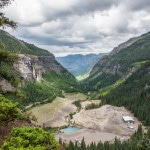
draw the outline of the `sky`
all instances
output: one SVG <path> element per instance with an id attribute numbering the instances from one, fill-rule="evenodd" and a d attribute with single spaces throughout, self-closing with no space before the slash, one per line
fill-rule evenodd
<path id="1" fill-rule="evenodd" d="M 18 23 L 18 27 L 15 31 L 10 28 L 6 29 L 9 33 L 26 42 L 35 44 L 37 46 L 48 50 L 56 56 L 65 56 L 71 54 L 79 54 L 100 53 L 109 52 L 115 47 L 124 42 L 130 38 L 138 36 L 147 32 L 150 30 L 150 0 L 53 0 L 15 0 L 13 3 L 2 10 L 6 15 L 8 17 Z"/>

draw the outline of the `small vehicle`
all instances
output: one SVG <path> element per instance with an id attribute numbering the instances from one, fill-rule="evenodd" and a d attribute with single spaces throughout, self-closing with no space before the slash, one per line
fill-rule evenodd
<path id="1" fill-rule="evenodd" d="M 132 130 L 135 129 L 131 126 L 128 126 L 126 127 Z"/>

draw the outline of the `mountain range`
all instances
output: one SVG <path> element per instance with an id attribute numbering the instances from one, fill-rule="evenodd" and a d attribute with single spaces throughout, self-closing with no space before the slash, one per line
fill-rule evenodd
<path id="1" fill-rule="evenodd" d="M 56 57 L 56 60 L 61 64 L 71 73 L 77 78 L 79 78 L 79 76 L 89 75 L 89 73 L 94 65 L 95 65 L 96 62 L 104 56 L 108 54 L 106 53 L 101 53 L 99 54 L 90 54 L 84 55 L 80 54 L 70 55 L 62 57 Z"/>

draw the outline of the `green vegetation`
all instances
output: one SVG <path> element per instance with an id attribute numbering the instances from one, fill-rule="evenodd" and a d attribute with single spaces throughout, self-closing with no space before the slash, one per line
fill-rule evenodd
<path id="1" fill-rule="evenodd" d="M 54 135 L 53 135 L 48 132 L 47 132 L 40 128 L 23 127 L 21 128 L 15 128 L 11 131 L 10 135 L 5 142 L 2 147 L 1 150 L 9 150 L 9 149 L 13 150 L 17 149 L 22 150 L 58 150 L 59 148 L 59 143 L 55 140 Z"/>
<path id="2" fill-rule="evenodd" d="M 3 51 L 0 47 L 0 80 L 4 79 L 11 83 L 13 86 L 17 86 L 19 82 L 18 75 L 19 77 L 19 72 L 17 72 L 13 66 L 13 63 L 17 61 L 17 56 L 8 52 L 7 53 L 4 49 Z M 1 92 L 3 91 L 1 90 L 0 90 Z"/>
<path id="3" fill-rule="evenodd" d="M 91 72 L 91 74 L 87 79 L 83 81 L 83 87 L 87 92 L 89 91 L 99 93 L 103 90 L 105 91 L 103 95 L 107 94 L 113 87 L 112 85 L 116 83 L 118 80 L 122 80 L 122 78 L 124 78 L 131 72 L 139 67 L 145 63 L 150 59 L 150 54 L 149 56 L 150 51 L 149 46 L 150 48 L 150 32 L 148 33 L 143 35 L 137 38 L 136 42 L 135 42 L 131 45 L 125 48 L 120 50 L 120 51 L 113 55 L 109 55 L 102 58 L 94 67 Z M 109 88 L 110 90 L 105 90 L 105 88 Z M 97 96 L 97 94 L 95 94 L 92 96 Z"/>
<path id="4" fill-rule="evenodd" d="M 80 81 L 85 79 L 89 77 L 89 73 L 85 73 L 87 74 L 80 75 L 75 78 L 79 81 Z"/>
<path id="5" fill-rule="evenodd" d="M 77 92 L 80 91 L 79 86 L 79 84 L 74 77 L 74 76 L 71 75 L 68 71 L 64 69 L 64 71 L 59 74 L 57 74 L 57 73 L 53 71 L 54 72 L 47 73 L 43 75 L 44 80 L 50 83 L 55 87 L 56 86 L 57 88 L 58 86 L 60 90 L 64 90 L 67 93 Z"/>
<path id="6" fill-rule="evenodd" d="M 114 63 L 118 62 L 119 64 L 123 64 L 122 68 L 123 67 L 128 67 L 130 65 L 136 62 L 140 62 L 143 61 L 148 60 L 150 56 L 149 55 L 150 39 L 150 33 L 148 33 L 146 34 L 141 36 L 141 38 L 131 45 L 132 46 L 126 47 L 127 48 L 121 50 L 120 52 L 113 56 L 112 57 L 110 60 L 111 60 L 111 63 L 116 62 Z M 125 69 L 127 72 L 127 68 Z"/>
<path id="7" fill-rule="evenodd" d="M 136 62 L 131 65 L 134 66 L 137 67 L 135 66 L 140 66 L 146 63 L 148 61 L 143 61 L 139 62 Z"/>
<path id="8" fill-rule="evenodd" d="M 51 133 L 56 133 L 60 132 L 60 130 L 61 128 L 65 128 L 67 126 L 63 126 L 63 127 L 60 128 L 60 127 L 46 127 L 42 129 L 44 130 Z"/>
<path id="9" fill-rule="evenodd" d="M 18 108 L 16 107 L 17 105 L 17 103 L 13 103 L 9 100 L 4 97 L 0 96 L 0 125 L 6 124 L 11 121 L 15 120 L 17 118 L 21 115 Z"/>
<path id="10" fill-rule="evenodd" d="M 99 75 L 101 76 L 97 76 L 95 77 L 96 76 L 91 76 L 90 79 L 87 79 L 82 82 L 83 86 L 83 87 L 85 90 L 86 91 L 98 91 L 100 89 L 113 84 L 118 80 L 120 79 L 120 76 L 118 74 L 104 73 L 104 72 Z"/>
<path id="11" fill-rule="evenodd" d="M 76 100 L 78 101 L 74 101 L 73 104 L 77 107 L 77 111 L 78 113 L 81 109 L 81 102 L 83 101 L 80 100 Z M 70 115 L 72 120 L 72 118 L 73 114 L 74 114 L 76 113 L 72 113 Z"/>
<path id="12" fill-rule="evenodd" d="M 21 92 L 26 97 L 24 98 L 23 98 L 21 102 L 24 105 L 28 105 L 37 102 L 39 102 L 43 104 L 45 103 L 52 102 L 57 96 L 62 97 L 64 97 L 62 91 L 69 93 L 81 91 L 79 89 L 79 85 L 78 83 L 73 76 L 70 75 L 67 71 L 60 74 L 57 74 L 57 73 L 53 71 L 54 72 L 47 73 L 43 75 L 43 79 L 44 79 L 42 83 L 38 82 L 30 83 L 32 82 L 27 82 L 25 87 L 20 88 Z"/>
<path id="13" fill-rule="evenodd" d="M 38 82 L 32 83 L 28 82 L 26 86 L 21 88 L 21 91 L 25 96 L 24 100 L 23 98 L 21 102 L 24 105 L 35 104 L 33 103 L 38 102 L 44 103 L 44 99 L 46 104 L 47 101 L 48 102 L 52 102 L 53 99 L 57 97 L 55 96 L 62 96 L 62 94 L 60 90 L 58 89 L 53 88 L 53 86 L 52 86 L 46 82 L 42 83 Z"/>
<path id="14" fill-rule="evenodd" d="M 3 28 L 7 27 L 16 28 L 17 26 L 16 22 L 13 21 L 6 17 L 5 18 L 5 14 L 1 12 L 0 13 L 0 27 L 4 27 Z M 0 9 L 1 9 L 9 5 L 9 3 L 10 5 L 13 0 L 0 0 Z"/>
<path id="15" fill-rule="evenodd" d="M 30 54 L 38 56 L 46 56 L 51 55 L 53 60 L 53 55 L 47 51 L 42 49 L 38 48 L 32 44 L 29 44 L 22 41 L 20 41 L 14 37 L 13 37 L 6 32 L 1 30 L 0 31 L 0 59 L 1 57 L 0 64 L 1 62 L 0 69 L 0 80 L 1 80 L 5 79 L 15 87 L 16 88 L 11 91 L 6 91 L 0 90 L 0 93 L 4 95 L 15 102 L 18 101 L 20 106 L 32 104 L 36 102 L 41 103 L 45 103 L 52 102 L 52 100 L 58 96 L 63 97 L 62 91 L 68 92 L 74 92 L 79 91 L 79 84 L 76 80 L 67 70 L 62 67 L 62 69 L 60 73 L 52 72 L 46 72 L 43 76 L 43 83 L 37 82 L 32 83 L 27 81 L 22 81 L 26 83 L 26 86 L 19 88 L 17 88 L 18 85 L 20 81 L 20 76 L 19 72 L 15 70 L 15 69 L 12 64 L 17 63 L 18 57 L 16 54 Z M 47 66 L 51 65 L 45 59 L 44 62 Z M 61 65 L 56 61 L 54 62 L 58 65 Z"/>
<path id="16" fill-rule="evenodd" d="M 9 149 L 13 150 L 17 149 L 22 150 L 58 150 L 59 148 L 59 143 L 55 140 L 54 135 L 48 132 L 47 132 L 40 128 L 33 128 L 25 126 L 24 127 L 18 128 L 13 128 L 9 136 L 8 136 L 0 149 L 1 150 L 9 150 Z M 18 118 L 25 119 L 30 119 L 28 117 L 23 114 L 21 114 L 19 109 L 16 106 L 18 105 L 15 103 L 13 103 L 9 100 L 4 97 L 0 97 L 0 126 L 5 126 L 7 129 L 7 125 L 8 123 L 13 121 Z"/>
<path id="17" fill-rule="evenodd" d="M 3 46 L 5 49 L 6 50 L 12 53 L 19 54 L 27 54 L 39 56 L 46 56 L 51 55 L 51 53 L 43 49 L 39 48 L 32 44 L 27 43 L 23 41 L 21 41 L 17 39 L 14 37 L 13 37 L 6 32 L 2 30 L 0 30 L 0 41 L 3 45 Z"/>
<path id="18" fill-rule="evenodd" d="M 86 106 L 85 109 L 88 110 L 98 108 L 102 106 L 101 102 L 97 103 L 92 103 Z"/>
<path id="19" fill-rule="evenodd" d="M 4 95 L 14 101 L 18 101 L 17 99 L 19 98 L 19 106 L 21 106 L 21 104 L 26 105 L 32 104 L 36 102 L 43 103 L 52 102 L 52 100 L 58 96 L 63 97 L 62 91 L 68 92 L 74 92 L 78 91 L 79 85 L 76 80 L 67 70 L 63 69 L 62 70 L 58 75 L 56 72 L 48 72 L 45 74 L 43 74 L 43 81 L 42 83 L 38 82 L 31 83 L 31 82 L 26 81 L 26 86 L 19 89 L 19 88 L 13 91 L 6 91 L 0 92 Z M 20 81 L 19 73 L 14 69 L 13 64 L 15 62 L 17 62 L 17 56 L 16 54 L 30 54 L 40 56 L 45 56 L 50 55 L 52 54 L 47 51 L 36 47 L 32 44 L 29 44 L 22 41 L 17 40 L 16 38 L 12 37 L 7 33 L 4 31 L 0 30 L 0 34 L 1 34 L 0 38 L 1 48 L 6 49 L 4 50 L 0 50 L 0 57 L 2 58 L 0 62 L 1 63 L 0 68 L 0 78 L 1 80 L 5 78 L 10 83 L 14 86 L 17 87 L 17 86 Z M 15 54 L 11 54 L 11 53 L 15 53 Z"/>
<path id="20" fill-rule="evenodd" d="M 0 128 L 0 133 L 3 133 L 4 127 L 9 128 L 14 122 L 14 127 L 11 132 L 9 136 L 8 135 L 4 143 L 0 149 L 3 150 L 9 150 L 9 149 L 13 150 L 17 149 L 22 150 L 59 150 L 59 143 L 55 140 L 54 135 L 50 134 L 51 133 L 45 131 L 40 128 L 33 128 L 29 127 L 15 128 L 15 125 L 17 126 L 17 123 L 15 124 L 15 119 L 19 119 L 26 120 L 30 121 L 31 117 L 36 121 L 36 118 L 27 114 L 23 114 L 17 107 L 17 103 L 14 103 L 14 101 L 18 101 L 20 107 L 21 103 L 24 106 L 36 102 L 40 102 L 44 103 L 46 102 L 50 102 L 57 96 L 63 96 L 61 91 L 74 92 L 78 91 L 79 84 L 76 82 L 75 78 L 64 69 L 60 74 L 53 72 L 42 75 L 44 79 L 42 84 L 38 82 L 32 83 L 25 81 L 27 86 L 18 88 L 20 81 L 20 74 L 13 65 L 18 61 L 18 54 L 34 55 L 39 56 L 51 56 L 53 60 L 54 56 L 51 53 L 45 50 L 39 48 L 31 44 L 21 41 L 10 35 L 6 32 L 0 29 L 0 81 L 6 81 L 11 84 L 13 88 L 11 91 L 7 91 L 1 84 L 0 89 Z M 15 28 L 17 27 L 16 23 L 6 18 L 4 14 L 0 12 L 0 27 L 10 27 Z M 0 8 L 4 7 L 11 3 L 14 0 L 0 0 Z M 1 138 L 4 139 L 4 137 Z M 1 136 L 5 135 L 0 135 Z"/>
<path id="21" fill-rule="evenodd" d="M 111 90 L 116 88 L 118 86 L 126 80 L 124 79 L 120 79 L 118 80 L 114 83 L 115 84 L 109 85 L 99 89 L 98 91 L 92 92 L 92 94 L 90 95 L 92 99 L 99 99 L 99 98 L 104 96 L 108 94 Z"/>
<path id="22" fill-rule="evenodd" d="M 15 69 L 13 65 L 18 59 L 17 55 L 13 54 L 11 54 L 11 53 L 4 50 L 2 45 L 1 47 L 0 45 L 0 81 L 4 81 L 5 80 L 13 86 L 13 87 L 17 88 L 17 87 L 20 82 L 20 73 Z M 7 98 L 11 100 L 15 99 L 19 99 L 14 101 L 18 101 L 23 97 L 25 96 L 16 89 L 12 89 L 11 91 L 8 91 L 4 89 L 3 88 L 0 84 L 0 94 L 1 94 Z"/>

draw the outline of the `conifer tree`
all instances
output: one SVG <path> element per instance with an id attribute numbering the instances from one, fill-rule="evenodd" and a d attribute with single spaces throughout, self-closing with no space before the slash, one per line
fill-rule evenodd
<path id="1" fill-rule="evenodd" d="M 4 13 L 0 12 L 0 27 L 4 28 L 9 27 L 14 28 L 14 30 L 17 26 L 16 22 L 13 21 L 6 17 Z M 0 9 L 1 9 L 9 5 L 9 3 L 10 5 L 13 0 L 0 0 Z"/>

